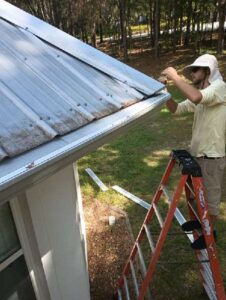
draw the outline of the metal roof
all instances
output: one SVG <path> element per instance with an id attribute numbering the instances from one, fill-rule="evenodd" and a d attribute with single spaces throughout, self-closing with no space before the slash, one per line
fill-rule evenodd
<path id="1" fill-rule="evenodd" d="M 145 121 L 150 123 L 150 118 L 155 112 L 159 111 L 166 101 L 171 96 L 167 93 L 160 93 L 159 95 L 137 103 L 115 113 L 93 122 L 61 137 L 56 138 L 49 143 L 44 144 L 32 150 L 13 158 L 2 161 L 0 165 L 0 204 L 6 200 L 11 198 L 15 193 L 23 191 L 26 187 L 30 186 L 56 172 L 66 165 L 70 164 L 104 144 L 111 141 L 115 137 L 127 131 L 135 125 Z"/>
<path id="2" fill-rule="evenodd" d="M 46 43 L 26 30 L 0 19 L 0 33 L 1 37 L 0 44 L 0 97 L 3 104 L 0 108 L 0 159 L 17 155 L 53 139 L 57 136 L 65 134 L 87 124 L 92 121 L 113 113 L 146 97 L 142 92 L 122 82 L 68 54 Z M 149 78 L 152 89 L 150 93 L 159 90 L 159 83 Z"/>
<path id="3" fill-rule="evenodd" d="M 7 2 L 2 0 L 0 2 L 0 17 L 22 28 L 54 46 L 65 51 L 66 52 L 95 68 L 114 78 L 115 78 L 140 91 L 147 95 L 150 95 L 163 88 L 162 84 L 151 79 L 151 78 L 136 70 L 105 54 L 62 31 L 39 19 L 27 13 Z"/>
<path id="4" fill-rule="evenodd" d="M 37 181 L 88 153 L 130 127 L 135 123 L 158 110 L 170 96 L 168 93 L 162 93 L 163 85 L 138 71 L 103 53 L 8 3 L 4 0 L 0 0 L 0 104 L 0 202 L 16 192 L 21 191 L 24 187 Z"/>

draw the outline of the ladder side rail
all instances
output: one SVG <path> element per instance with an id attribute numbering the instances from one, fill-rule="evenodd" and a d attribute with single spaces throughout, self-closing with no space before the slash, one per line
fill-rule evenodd
<path id="1" fill-rule="evenodd" d="M 166 185 L 168 183 L 169 177 L 172 171 L 175 164 L 175 159 L 172 157 L 169 162 L 163 176 L 162 177 L 161 181 L 157 190 L 155 194 L 153 199 L 152 204 L 157 205 L 159 201 L 162 194 L 162 188 L 161 190 L 162 185 Z M 150 213 L 147 213 L 145 220 L 144 219 L 144 224 L 149 224 L 151 219 L 152 219 L 153 215 L 155 211 L 154 210 L 153 205 L 152 206 L 150 210 Z M 142 227 L 138 236 L 143 232 L 143 225 Z M 138 242 L 140 241 L 139 239 Z"/>
<path id="2" fill-rule="evenodd" d="M 127 280 L 125 274 L 123 277 L 124 281 L 124 285 L 126 297 L 126 300 L 131 300 L 130 296 L 129 291 Z"/>
<path id="3" fill-rule="evenodd" d="M 201 267 L 200 268 L 200 272 L 202 276 L 203 281 L 203 285 L 207 285 L 212 292 L 212 293 L 216 295 L 215 288 L 215 284 L 214 282 L 212 273 L 211 268 L 209 263 L 201 263 L 201 259 L 204 259 L 199 255 L 197 256 L 199 259 Z"/>
<path id="4" fill-rule="evenodd" d="M 133 247 L 130 255 L 123 270 L 122 275 L 118 282 L 119 288 L 122 288 L 123 284 L 124 284 L 123 275 L 127 275 L 130 270 L 130 260 L 133 261 L 137 253 L 137 248 L 136 244 L 140 242 L 141 242 L 145 233 L 144 226 L 142 225 L 134 245 Z M 162 184 L 166 184 L 168 181 L 171 172 L 175 164 L 175 159 L 171 158 L 165 171 L 158 188 L 154 196 L 152 203 L 158 204 L 157 203 L 159 202 L 162 192 L 161 188 Z M 152 204 L 147 214 L 143 223 L 144 224 L 149 224 L 154 214 L 154 209 Z"/>
<path id="5" fill-rule="evenodd" d="M 184 187 L 187 179 L 188 175 L 182 175 L 178 185 L 177 189 L 174 194 L 172 201 L 165 220 L 164 225 L 156 245 L 155 252 L 153 255 L 148 267 L 147 274 L 141 286 L 140 292 L 139 296 L 137 300 L 143 300 L 145 296 L 149 284 L 153 276 L 154 272 L 161 250 L 163 246 L 168 232 L 174 216 L 175 211 Z"/>
<path id="6" fill-rule="evenodd" d="M 141 249 L 139 244 L 137 244 L 138 254 L 139 259 L 140 263 L 142 278 L 144 279 L 147 274 L 147 268 L 144 260 L 143 253 Z M 152 298 L 151 293 L 149 288 L 148 286 L 146 293 L 146 298 L 147 300 L 151 300 Z M 139 290 L 138 292 L 138 297 L 139 295 Z"/>
<path id="7" fill-rule="evenodd" d="M 203 286 L 210 299 L 217 300 L 215 291 L 215 287 L 212 275 L 212 272 L 209 263 L 199 263 L 199 267 L 202 280 Z M 191 220 L 195 220 L 196 219 L 200 221 L 201 224 L 201 222 L 197 212 L 190 202 L 191 196 L 196 197 L 193 189 L 188 183 L 188 181 L 192 183 L 192 179 L 193 178 L 189 177 L 185 186 L 185 192 L 187 203 L 189 215 Z M 198 262 L 202 261 L 203 260 L 208 260 L 209 262 L 208 254 L 206 250 L 201 250 L 203 251 L 195 251 L 196 257 Z M 196 232 L 194 232 L 194 233 L 195 238 L 199 237 L 198 236 Z M 193 239 L 191 242 L 194 242 L 194 237 Z M 194 197 L 194 201 L 196 201 L 195 199 Z M 214 297 L 215 294 L 215 299 Z"/>
<path id="8" fill-rule="evenodd" d="M 165 185 L 167 184 L 171 173 L 176 162 L 174 158 L 172 157 L 171 157 L 169 162 L 163 175 L 160 183 L 160 187 L 161 185 Z"/>
<path id="9" fill-rule="evenodd" d="M 206 278 L 206 273 L 202 270 L 200 270 L 201 274 L 204 279 L 203 282 L 203 286 L 206 291 L 207 294 L 210 300 L 218 300 L 217 296 L 216 295 L 215 290 L 208 282 L 208 278 Z"/>
<path id="10" fill-rule="evenodd" d="M 219 300 L 225 300 L 226 298 L 224 288 L 224 286 L 219 264 L 216 253 L 216 246 L 214 240 L 212 227 L 208 211 L 208 205 L 206 199 L 207 199 L 202 177 L 192 177 L 192 180 L 196 197 L 197 206 L 201 220 L 202 227 L 206 244 L 207 246 L 207 250 L 210 262 L 212 274 L 215 286 L 216 293 Z"/>
<path id="11" fill-rule="evenodd" d="M 192 180 L 191 177 L 189 177 L 186 183 L 185 188 L 185 193 L 186 199 L 190 220 L 194 220 L 196 219 L 200 221 L 201 222 L 199 217 L 197 213 L 190 202 L 191 194 L 195 197 L 195 195 L 194 191 L 187 182 Z M 212 272 L 211 274 L 206 274 L 206 269 L 204 264 L 199 263 L 199 265 L 202 281 L 203 285 L 206 291 L 206 286 L 208 286 L 208 290 L 207 293 L 209 296 L 209 290 L 212 290 L 210 289 L 215 287 L 214 286 L 211 281 L 212 276 Z M 202 258 L 201 253 L 203 252 L 199 251 L 195 251 L 195 253 L 197 261 L 200 261 Z M 194 234 L 191 234 L 196 238 L 198 237 L 196 233 L 194 231 Z M 208 255 L 207 254 L 206 259 L 208 259 Z M 194 240 L 193 238 L 193 240 L 192 243 Z M 207 278 L 208 275 L 208 280 Z"/>
<path id="12" fill-rule="evenodd" d="M 210 266 L 210 264 L 204 263 L 206 264 L 199 263 L 200 272 L 202 277 L 203 285 L 208 295 L 209 295 L 209 291 L 210 289 L 212 295 L 215 294 L 215 287 Z M 190 198 L 191 194 L 196 197 L 195 194 L 194 190 L 192 189 L 188 183 L 187 183 L 185 187 L 185 191 L 188 208 L 189 214 L 191 220 L 196 219 L 200 221 L 201 224 L 200 218 L 197 211 L 195 211 L 195 209 L 190 202 Z M 203 251 L 195 251 L 197 261 L 200 261 L 204 259 L 209 260 L 207 251 L 205 250 L 201 250 Z M 195 238 L 199 237 L 198 236 L 196 232 L 194 232 L 194 233 Z M 192 178 L 188 178 L 191 180 L 192 182 Z M 207 291 L 206 286 L 209 290 Z M 213 297 L 209 298 L 212 299 L 212 298 Z"/>
<path id="13" fill-rule="evenodd" d="M 118 300 L 122 300 L 122 293 L 120 289 L 118 289 Z"/>
<path id="14" fill-rule="evenodd" d="M 137 244 L 138 246 L 140 241 L 141 242 L 145 233 L 144 224 L 146 224 L 146 220 L 149 219 L 149 215 L 150 216 L 152 217 L 154 214 L 154 209 L 152 204 L 151 207 L 145 218 L 145 220 L 142 226 L 141 227 L 140 231 L 134 244 L 132 250 L 128 259 L 123 270 L 122 275 L 118 282 L 119 288 L 122 288 L 123 284 L 124 284 L 123 275 L 127 275 L 130 271 L 130 261 L 134 261 L 135 258 L 138 251 L 138 249 Z M 161 195 L 161 191 L 158 191 L 158 193 L 156 193 L 156 197 L 160 199 Z M 150 217 L 149 223 L 151 219 L 151 218 Z"/>
<path id="15" fill-rule="evenodd" d="M 137 279 L 135 269 L 132 261 L 130 261 L 130 267 L 133 281 L 135 290 L 136 297 L 138 297 L 139 293 L 139 288 Z"/>

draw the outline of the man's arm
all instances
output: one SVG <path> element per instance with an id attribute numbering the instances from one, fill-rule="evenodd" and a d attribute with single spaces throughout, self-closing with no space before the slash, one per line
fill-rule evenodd
<path id="1" fill-rule="evenodd" d="M 176 101 L 175 102 L 172 98 L 168 100 L 167 99 L 166 105 L 168 109 L 171 113 L 175 113 L 177 109 L 178 105 Z M 162 76 L 158 78 L 158 81 L 166 85 L 167 84 L 167 80 L 166 76 Z M 165 90 L 167 90 L 166 87 Z"/>
<path id="2" fill-rule="evenodd" d="M 178 105 L 179 104 L 172 99 L 169 99 L 166 103 L 167 108 L 168 108 L 171 113 L 175 113 L 177 109 Z"/>
<path id="3" fill-rule="evenodd" d="M 174 68 L 170 67 L 168 68 L 166 68 L 162 73 L 162 75 L 173 81 L 174 85 L 182 92 L 185 97 L 195 104 L 198 104 L 202 99 L 202 95 L 200 91 L 192 86 L 188 84 L 178 75 L 176 70 Z"/>

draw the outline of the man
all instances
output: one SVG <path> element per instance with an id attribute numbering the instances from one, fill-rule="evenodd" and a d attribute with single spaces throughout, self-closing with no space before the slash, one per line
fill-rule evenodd
<path id="1" fill-rule="evenodd" d="M 197 58 L 194 63 L 184 68 L 184 75 L 193 82 L 193 86 L 190 85 L 179 76 L 174 68 L 170 67 L 164 70 L 162 74 L 165 78 L 172 81 L 174 85 L 178 88 L 187 99 L 179 104 L 172 99 L 167 102 L 167 106 L 170 111 L 175 114 L 181 114 L 187 112 L 194 112 L 194 121 L 192 131 L 192 136 L 190 150 L 191 154 L 195 157 L 201 167 L 204 183 L 206 190 L 210 218 L 213 226 L 219 212 L 223 174 L 225 166 L 225 142 L 226 120 L 226 84 L 223 80 L 219 70 L 216 57 L 212 55 L 206 54 Z M 192 248 L 197 249 L 205 248 L 205 242 L 203 236 L 192 244 Z M 188 222 L 187 226 L 181 227 L 185 230 L 189 229 L 191 230 L 196 229 L 201 226 L 197 222 Z"/>

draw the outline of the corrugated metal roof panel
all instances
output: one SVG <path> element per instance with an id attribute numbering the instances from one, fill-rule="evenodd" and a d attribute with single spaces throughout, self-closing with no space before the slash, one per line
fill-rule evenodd
<path id="1" fill-rule="evenodd" d="M 63 136 L 95 120 L 112 114 L 123 108 L 147 98 L 162 89 L 163 85 L 141 73 L 89 46 L 13 6 L 5 1 L 1 0 L 0 11 L 0 99 L 1 103 L 0 110 L 0 161 L 7 157 L 12 157 L 50 141 L 59 136 Z"/>
<path id="2" fill-rule="evenodd" d="M 17 155 L 53 139 L 58 135 L 63 135 L 80 127 L 94 120 L 113 113 L 124 107 L 132 104 L 143 99 L 144 95 L 125 84 L 111 77 L 40 40 L 32 34 L 5 21 L 0 19 L 0 33 L 1 37 L 0 44 L 0 91 L 1 102 L 5 104 L 0 107 L 0 160 L 7 156 L 11 157 Z"/>
<path id="3" fill-rule="evenodd" d="M 31 119 L 10 101 L 10 100 L 0 89 L 0 96 L 1 100 L 0 111 L 1 118 L 0 125 L 1 129 L 0 130 L 0 142 L 1 146 L 4 150 L 4 152 L 14 156 L 29 149 L 39 145 L 49 140 L 48 133 L 46 132 Z"/>
<path id="4" fill-rule="evenodd" d="M 27 66 L 36 71 L 36 74 L 58 92 L 63 91 L 67 88 L 67 93 L 73 97 L 75 92 L 77 93 L 78 101 L 83 101 L 83 97 L 88 99 L 92 97 L 96 113 L 101 110 L 101 107 L 105 101 L 110 104 L 114 101 L 114 106 L 120 108 L 121 106 L 117 105 L 117 101 L 124 103 L 129 102 L 130 99 L 142 99 L 143 95 L 135 90 L 126 85 L 122 86 L 122 84 L 118 82 L 107 76 L 85 64 L 58 50 L 45 44 L 30 33 L 12 26 L 1 20 L 1 35 L 4 39 L 3 44 L 8 44 L 4 47 L 10 48 L 12 53 L 18 58 L 24 62 Z M 113 94 L 114 91 L 114 99 L 110 99 L 109 96 Z M 96 100 L 96 99 L 102 98 L 102 102 Z M 122 88 L 119 90 L 119 84 Z M 60 68 L 62 72 L 58 72 Z M 76 76 L 76 82 L 74 79 Z"/>
<path id="5" fill-rule="evenodd" d="M 138 71 L 101 52 L 58 29 L 21 10 L 2 0 L 0 8 L 0 16 L 5 19 L 23 28 L 46 41 L 47 41 L 58 48 L 63 50 L 84 62 L 119 80 L 149 96 L 162 89 L 163 85 Z"/>
<path id="6" fill-rule="evenodd" d="M 89 153 L 101 145 L 112 140 L 112 138 L 120 133 L 128 131 L 129 128 L 133 128 L 133 126 L 142 120 L 151 121 L 150 117 L 163 106 L 165 102 L 171 96 L 167 93 L 162 93 L 157 96 L 135 104 L 106 117 L 95 121 L 64 136 L 55 139 L 50 143 L 44 144 L 31 151 L 24 153 L 18 157 L 3 161 L 0 165 L 0 202 L 7 198 L 11 198 L 13 194 L 24 189 L 25 187 L 35 183 L 57 171 L 64 166 L 75 161 L 84 155 Z"/>

